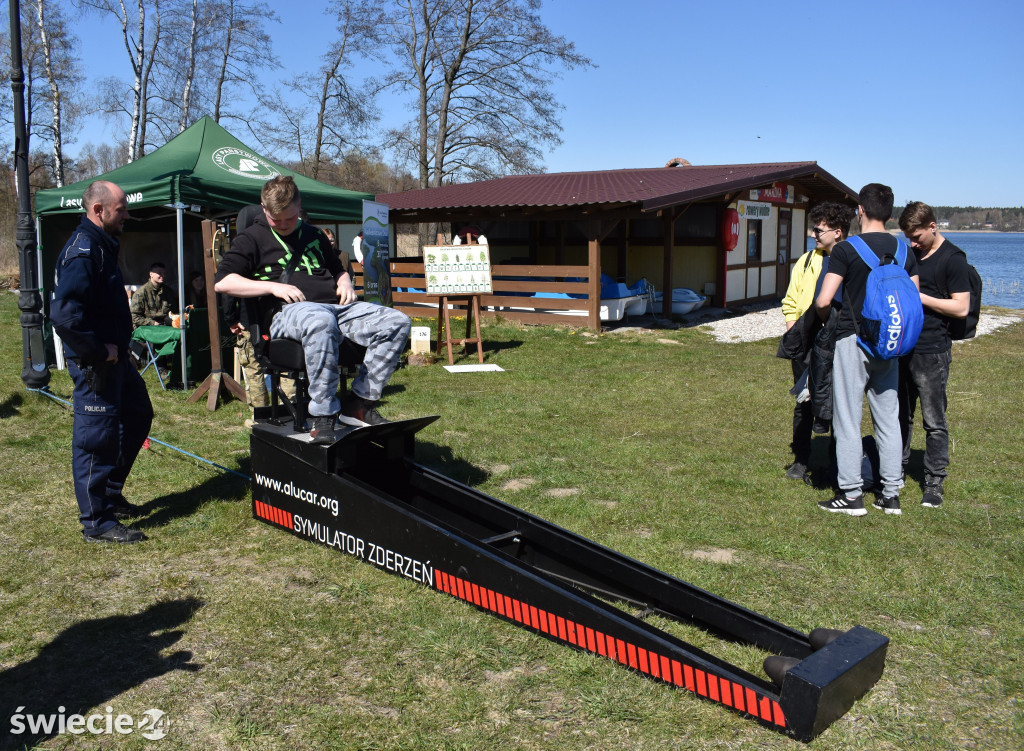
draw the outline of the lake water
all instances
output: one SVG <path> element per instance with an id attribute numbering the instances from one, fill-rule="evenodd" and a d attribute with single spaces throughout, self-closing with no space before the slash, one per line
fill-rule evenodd
<path id="1" fill-rule="evenodd" d="M 950 242 L 964 250 L 970 263 L 976 267 L 983 281 L 982 304 L 1024 310 L 1024 233 L 964 232 L 951 232 L 944 235 Z M 808 248 L 813 247 L 813 239 L 809 239 Z"/>

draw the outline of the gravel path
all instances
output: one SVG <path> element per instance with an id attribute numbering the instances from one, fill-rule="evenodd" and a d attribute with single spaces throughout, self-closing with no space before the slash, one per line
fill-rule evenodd
<path id="1" fill-rule="evenodd" d="M 785 322 L 780 303 L 764 303 L 744 306 L 745 313 L 739 315 L 723 314 L 728 316 L 709 322 L 695 321 L 688 325 L 697 325 L 703 330 L 708 330 L 719 342 L 748 342 L 781 336 L 785 331 Z M 980 318 L 977 332 L 979 336 L 991 333 L 1004 326 L 1024 320 L 1024 312 L 994 315 L 983 313 Z"/>

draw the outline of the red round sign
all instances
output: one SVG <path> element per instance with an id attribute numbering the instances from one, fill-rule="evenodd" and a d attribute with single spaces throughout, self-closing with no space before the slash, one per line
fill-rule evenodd
<path id="1" fill-rule="evenodd" d="M 739 241 L 740 225 L 740 218 L 737 209 L 727 209 L 723 212 L 722 219 L 721 230 L 723 247 L 725 251 L 731 251 L 736 247 Z"/>

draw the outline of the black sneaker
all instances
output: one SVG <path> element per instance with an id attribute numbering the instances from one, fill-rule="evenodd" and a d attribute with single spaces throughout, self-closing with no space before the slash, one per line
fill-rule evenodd
<path id="1" fill-rule="evenodd" d="M 141 542 L 147 539 L 145 535 L 140 531 L 117 523 L 117 524 L 99 535 L 86 535 L 84 538 L 86 542 L 129 544 Z"/>
<path id="2" fill-rule="evenodd" d="M 118 520 L 123 520 L 142 516 L 143 512 L 141 507 L 126 500 L 123 495 L 119 494 L 108 498 L 112 501 L 114 517 Z"/>
<path id="3" fill-rule="evenodd" d="M 312 426 L 309 434 L 314 444 L 330 444 L 334 442 L 335 436 L 334 430 L 335 426 L 336 415 L 329 415 L 325 416 L 314 416 L 312 419 Z"/>
<path id="4" fill-rule="evenodd" d="M 364 399 L 354 394 L 352 394 L 342 403 L 341 410 L 341 417 L 355 420 L 365 425 L 379 425 L 391 422 L 379 414 L 376 409 L 377 402 Z"/>
<path id="5" fill-rule="evenodd" d="M 796 460 L 787 470 L 786 475 L 787 478 L 793 480 L 802 480 L 806 482 L 808 481 L 808 469 L 806 465 Z"/>
<path id="6" fill-rule="evenodd" d="M 881 510 L 890 515 L 901 515 L 900 501 L 898 496 L 886 497 L 879 495 L 875 500 L 872 505 L 875 509 Z"/>
<path id="7" fill-rule="evenodd" d="M 941 484 L 926 484 L 923 497 L 921 503 L 922 507 L 933 508 L 941 508 L 943 501 L 943 490 Z"/>
<path id="8" fill-rule="evenodd" d="M 862 495 L 859 495 L 854 498 L 847 497 L 845 493 L 840 490 L 830 501 L 822 501 L 818 503 L 819 507 L 826 511 L 845 514 L 852 516 L 863 516 L 867 514 Z"/>

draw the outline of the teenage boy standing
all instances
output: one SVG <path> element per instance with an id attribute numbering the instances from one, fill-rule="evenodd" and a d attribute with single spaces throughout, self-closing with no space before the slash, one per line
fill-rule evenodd
<path id="1" fill-rule="evenodd" d="M 900 514 L 898 493 L 902 483 L 902 442 L 899 428 L 898 369 L 896 360 L 881 360 L 870 355 L 858 344 L 857 333 L 870 270 L 850 243 L 845 240 L 835 246 L 830 257 L 830 264 L 816 303 L 819 315 L 826 320 L 839 285 L 843 284 L 843 302 L 837 327 L 833 376 L 833 430 L 836 440 L 839 490 L 831 500 L 818 503 L 823 510 L 860 517 L 867 513 L 863 499 L 861 422 L 865 392 L 874 425 L 874 434 L 879 453 L 879 473 L 883 488 L 881 497 L 874 505 L 892 514 Z M 891 218 L 894 200 L 893 192 L 888 186 L 872 183 L 862 187 L 858 209 L 862 239 L 879 259 L 896 254 L 899 241 L 885 231 L 885 222 Z M 916 258 L 908 252 L 904 267 L 914 284 L 918 285 Z"/>
<path id="2" fill-rule="evenodd" d="M 899 359 L 899 416 L 903 445 L 902 463 L 905 468 L 910 456 L 910 447 L 916 403 L 920 400 L 923 426 L 926 434 L 924 465 L 924 491 L 922 507 L 938 508 L 943 503 L 943 485 L 949 460 L 949 441 L 946 414 L 947 401 L 946 390 L 952 355 L 949 327 L 951 320 L 966 318 L 971 298 L 967 255 L 939 232 L 932 207 L 920 202 L 910 202 L 899 217 L 900 227 L 910 243 L 917 260 L 924 317 L 923 328 L 913 352 Z"/>
<path id="3" fill-rule="evenodd" d="M 847 237 L 854 214 L 852 207 L 837 203 L 822 203 L 811 209 L 808 216 L 817 246 L 803 255 L 796 263 L 782 305 L 787 331 L 793 328 L 808 309 L 813 307 L 821 276 L 828 271 L 828 259 L 835 245 Z M 813 423 L 812 402 L 808 400 L 795 404 L 791 447 L 795 459 L 786 471 L 787 478 L 809 482 L 808 467 L 811 450 L 812 427 Z M 800 379 L 808 366 L 806 358 L 791 360 L 794 384 Z"/>

